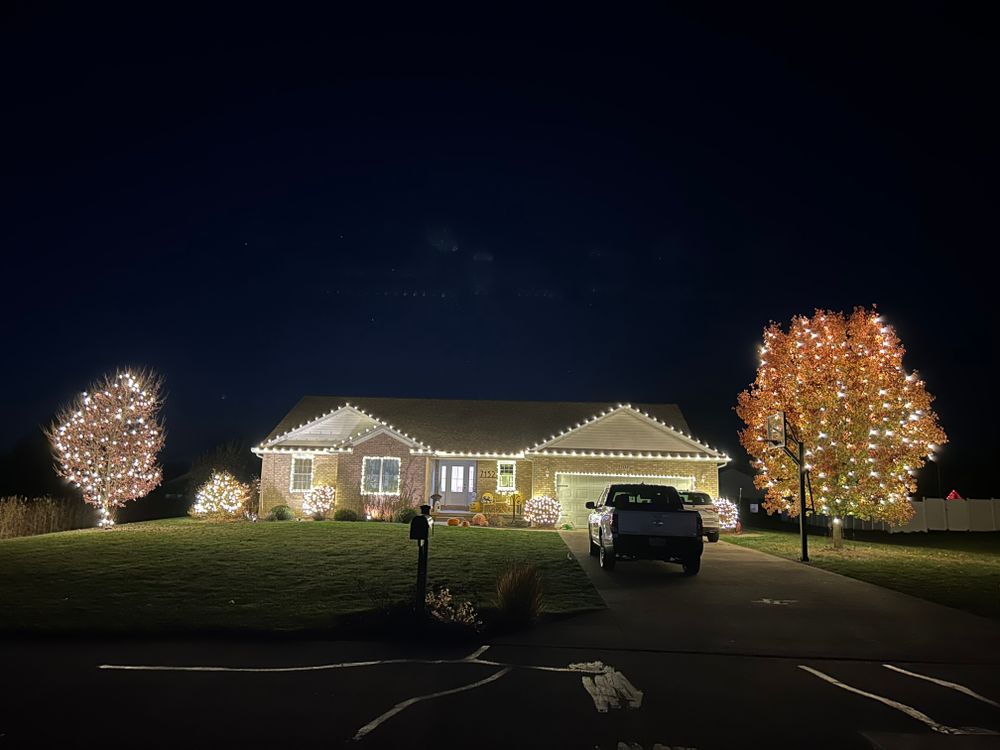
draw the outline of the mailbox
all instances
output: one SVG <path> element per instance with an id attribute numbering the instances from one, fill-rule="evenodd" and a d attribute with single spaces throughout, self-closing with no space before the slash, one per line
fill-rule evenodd
<path id="1" fill-rule="evenodd" d="M 428 521 L 429 517 L 425 515 L 420 515 L 413 518 L 410 523 L 409 538 L 412 540 L 428 540 L 429 526 Z"/>

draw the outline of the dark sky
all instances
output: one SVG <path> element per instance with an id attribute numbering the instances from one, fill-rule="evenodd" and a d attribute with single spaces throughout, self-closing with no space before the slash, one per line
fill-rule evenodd
<path id="1" fill-rule="evenodd" d="M 678 402 L 698 436 L 740 458 L 734 398 L 753 379 L 763 325 L 811 310 L 877 304 L 908 346 L 907 366 L 923 372 L 952 443 L 943 451 L 944 482 L 968 494 L 996 493 L 995 294 L 983 263 L 996 253 L 995 201 L 987 201 L 988 161 L 997 130 L 988 99 L 996 97 L 985 21 L 930 4 L 859 9 L 662 8 L 640 12 L 608 4 L 603 15 L 519 15 L 497 8 L 488 15 L 351 16 L 338 9 L 320 16 L 274 4 L 270 12 L 112 14 L 29 4 L 5 12 L 0 48 L 4 74 L 2 221 L 4 327 L 0 451 L 9 449 L 50 419 L 55 408 L 101 373 L 126 362 L 156 367 L 167 379 L 168 460 L 186 459 L 227 438 L 260 438 L 305 393 L 447 397 Z"/>

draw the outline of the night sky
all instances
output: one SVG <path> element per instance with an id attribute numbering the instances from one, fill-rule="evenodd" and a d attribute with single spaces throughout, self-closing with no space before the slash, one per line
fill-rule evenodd
<path id="1" fill-rule="evenodd" d="M 488 15 L 397 15 L 386 6 L 372 17 L 294 11 L 124 15 L 27 4 L 3 15 L 0 53 L 4 71 L 2 225 L 4 316 L 0 451 L 9 451 L 50 420 L 55 409 L 99 375 L 121 364 L 151 365 L 167 378 L 167 461 L 184 461 L 230 438 L 260 439 L 303 394 L 658 402 L 680 403 L 696 435 L 742 461 L 734 399 L 753 380 L 762 328 L 798 313 L 876 304 L 909 348 L 906 363 L 925 377 L 950 442 L 941 453 L 945 490 L 996 495 L 995 294 L 983 260 L 996 254 L 995 200 L 987 204 L 987 162 L 997 131 L 988 100 L 996 97 L 984 20 L 949 14 L 943 7 L 910 3 L 880 10 L 692 8 L 638 11 L 607 4 L 606 15 L 518 15 L 500 5 Z M 936 495 L 936 478 L 921 487 Z"/>

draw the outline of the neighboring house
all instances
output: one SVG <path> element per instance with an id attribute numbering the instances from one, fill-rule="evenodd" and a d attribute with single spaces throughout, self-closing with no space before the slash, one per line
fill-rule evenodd
<path id="1" fill-rule="evenodd" d="M 730 458 L 691 436 L 685 419 L 675 404 L 642 405 L 525 401 L 491 401 L 307 396 L 300 401 L 254 451 L 263 461 L 261 477 L 261 513 L 283 503 L 301 513 L 303 492 L 322 483 L 337 488 L 337 506 L 363 510 L 366 496 L 403 494 L 419 505 L 437 492 L 442 498 L 435 510 L 447 515 L 461 515 L 477 508 L 485 492 L 497 497 L 549 495 L 561 501 L 564 521 L 586 524 L 585 501 L 596 499 L 606 483 L 621 480 L 671 484 L 679 488 L 698 489 L 718 497 L 718 471 Z"/>
<path id="2" fill-rule="evenodd" d="M 765 492 L 756 488 L 751 475 L 731 467 L 727 468 L 721 471 L 719 479 L 720 487 L 720 495 L 734 502 L 745 500 L 753 502 L 762 502 Z"/>

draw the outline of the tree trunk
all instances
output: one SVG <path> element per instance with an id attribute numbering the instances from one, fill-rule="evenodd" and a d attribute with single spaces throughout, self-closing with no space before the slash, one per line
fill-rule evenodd
<path id="1" fill-rule="evenodd" d="M 838 516 L 833 519 L 832 535 L 833 547 L 835 549 L 841 549 L 843 546 L 843 532 L 841 519 Z"/>

